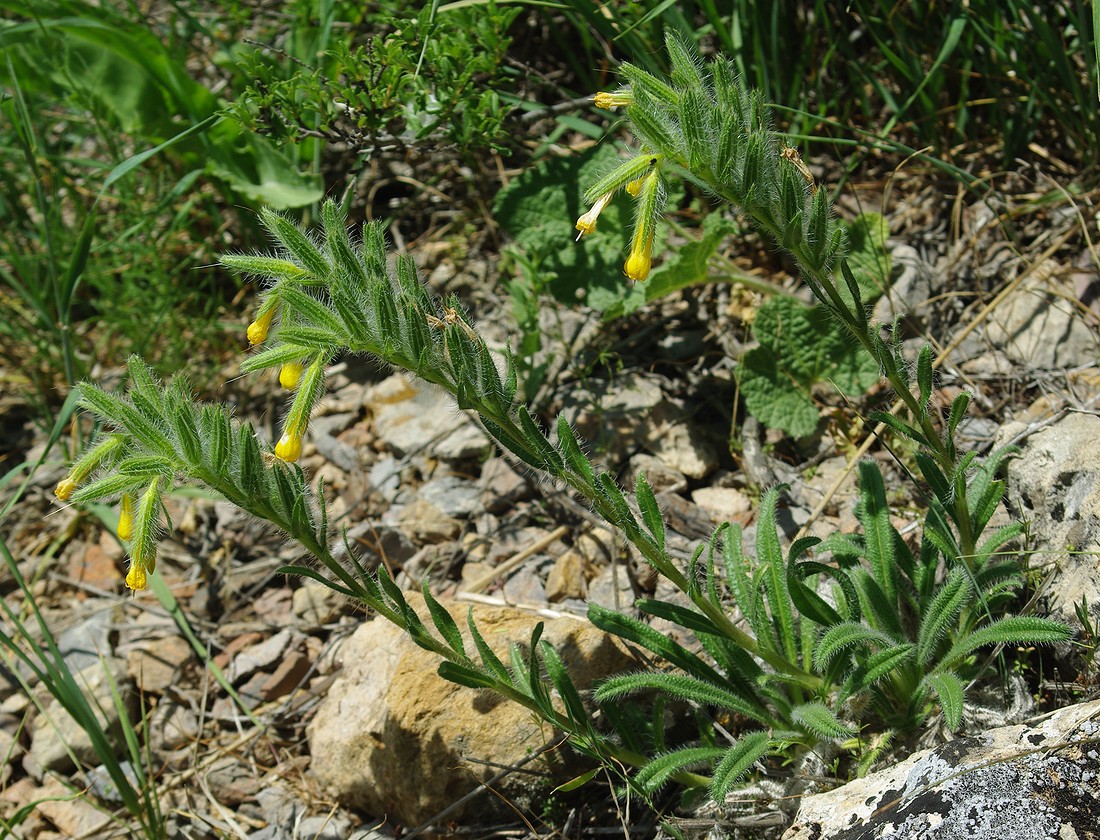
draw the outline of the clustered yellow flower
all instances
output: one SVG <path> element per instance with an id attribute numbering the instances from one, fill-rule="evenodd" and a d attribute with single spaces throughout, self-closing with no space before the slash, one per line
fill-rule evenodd
<path id="1" fill-rule="evenodd" d="M 661 211 L 660 155 L 647 153 L 626 161 L 592 187 L 588 195 L 589 200 L 600 190 L 590 208 L 578 218 L 575 227 L 578 232 L 577 239 L 594 232 L 600 215 L 606 208 L 618 190 L 623 189 L 637 200 L 637 211 L 630 251 L 624 265 L 624 274 L 633 281 L 647 280 L 652 267 L 652 250 L 655 238 L 656 224 Z M 600 93 L 595 96 L 595 104 L 600 107 L 609 108 L 633 105 L 633 97 L 628 89 L 609 93 Z"/>
<path id="2" fill-rule="evenodd" d="M 133 591 L 141 591 L 147 588 L 147 575 L 152 572 L 155 567 L 155 555 L 150 559 L 139 546 L 135 546 L 131 553 L 130 566 L 125 579 L 126 586 Z"/>
<path id="3" fill-rule="evenodd" d="M 606 207 L 613 197 L 614 193 L 610 192 L 599 197 L 592 207 L 577 220 L 575 227 L 579 232 L 577 237 L 578 241 L 582 236 L 590 234 L 596 230 L 598 217 Z"/>

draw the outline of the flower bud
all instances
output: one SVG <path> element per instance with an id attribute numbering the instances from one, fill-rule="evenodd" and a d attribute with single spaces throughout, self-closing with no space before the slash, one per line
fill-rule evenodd
<path id="1" fill-rule="evenodd" d="M 128 542 L 132 539 L 134 531 L 134 519 L 136 507 L 136 502 L 134 497 L 128 493 L 123 495 L 121 500 L 119 521 L 117 530 L 118 536 L 121 540 Z"/>
<path id="2" fill-rule="evenodd" d="M 276 445 L 275 450 L 275 455 L 282 460 L 288 462 L 296 462 L 300 457 L 302 450 L 302 438 L 300 434 L 289 432 L 284 433 Z"/>
<path id="3" fill-rule="evenodd" d="M 280 385 L 287 390 L 294 390 L 298 385 L 301 379 L 304 368 L 304 364 L 297 362 L 291 362 L 283 365 L 280 370 L 279 377 Z"/>
<path id="4" fill-rule="evenodd" d="M 262 309 L 255 320 L 248 326 L 246 334 L 250 345 L 256 345 L 261 343 L 267 338 L 268 332 L 276 311 L 276 307 L 272 305 L 265 309 Z"/>

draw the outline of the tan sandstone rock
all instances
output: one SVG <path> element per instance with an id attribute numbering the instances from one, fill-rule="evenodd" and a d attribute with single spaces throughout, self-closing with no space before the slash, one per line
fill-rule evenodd
<path id="1" fill-rule="evenodd" d="M 506 767 L 561 739 L 550 727 L 536 720 L 531 712 L 492 693 L 460 687 L 437 676 L 438 657 L 415 646 L 400 630 L 378 618 L 361 626 L 338 652 L 344 671 L 331 688 L 308 729 L 313 774 L 342 803 L 409 826 L 426 821 Z M 579 688 L 584 689 L 602 677 L 638 666 L 634 658 L 619 641 L 581 620 L 562 618 L 547 621 L 543 636 L 561 655 Z M 564 748 L 549 750 L 523 769 L 549 774 L 514 773 L 492 785 L 498 796 L 486 793 L 468 806 L 481 814 L 505 809 L 504 800 L 523 808 L 542 800 L 547 791 L 576 773 L 575 758 Z M 505 663 L 509 643 L 528 644 L 537 616 L 517 610 L 475 606 L 473 616 L 481 633 Z M 448 606 L 465 634 L 467 604 Z M 410 597 L 424 616 L 422 599 Z M 461 819 L 461 810 L 447 814 L 448 819 Z"/>

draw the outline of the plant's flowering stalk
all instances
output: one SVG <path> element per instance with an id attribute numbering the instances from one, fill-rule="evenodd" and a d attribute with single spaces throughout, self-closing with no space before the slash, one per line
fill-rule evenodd
<path id="1" fill-rule="evenodd" d="M 594 103 L 598 108 L 607 109 L 613 109 L 619 107 L 626 107 L 634 104 L 634 97 L 632 91 L 628 88 L 624 88 L 617 91 L 611 92 L 599 92 L 594 95 Z"/>
<path id="2" fill-rule="evenodd" d="M 269 329 L 277 310 L 277 301 L 272 295 L 262 304 L 256 319 L 248 327 L 246 333 L 250 345 L 257 345 L 266 340 Z"/>
<path id="3" fill-rule="evenodd" d="M 123 542 L 128 542 L 132 539 L 134 532 L 134 521 L 136 510 L 136 501 L 131 493 L 126 493 L 121 497 L 119 520 L 117 531 L 118 536 Z"/>
<path id="4" fill-rule="evenodd" d="M 632 182 L 642 178 L 662 161 L 662 156 L 657 154 L 645 153 L 626 160 L 586 190 L 584 197 L 585 202 L 594 203 L 605 194 L 617 192 Z"/>
<path id="5" fill-rule="evenodd" d="M 325 354 L 318 354 L 300 376 L 296 393 L 284 424 L 283 433 L 275 447 L 275 456 L 286 462 L 296 462 L 301 455 L 303 443 L 302 438 L 307 428 L 313 407 L 324 391 L 324 377 L 327 358 Z"/>
<path id="6" fill-rule="evenodd" d="M 147 584 L 147 576 L 155 570 L 159 513 L 161 505 L 160 488 L 161 477 L 153 478 L 137 504 L 133 519 L 130 552 L 130 565 L 125 581 L 128 588 L 135 591 L 145 590 Z"/>
<path id="7" fill-rule="evenodd" d="M 280 385 L 287 390 L 294 390 L 298 385 L 301 379 L 304 369 L 304 365 L 300 362 L 290 362 L 283 365 L 280 370 L 279 377 Z"/>
<path id="8" fill-rule="evenodd" d="M 661 203 L 661 182 L 658 170 L 654 168 L 645 177 L 639 191 L 637 213 L 630 252 L 624 266 L 626 276 L 635 281 L 644 281 L 649 275 L 652 264 L 652 250 Z"/>
<path id="9" fill-rule="evenodd" d="M 80 483 L 94 470 L 115 457 L 119 452 L 125 440 L 125 435 L 110 435 L 90 449 L 73 464 L 67 477 L 61 480 L 54 489 L 55 496 L 62 501 L 66 501 L 70 499 Z"/>
<path id="10" fill-rule="evenodd" d="M 576 230 L 579 231 L 577 238 L 579 240 L 582 236 L 590 234 L 596 230 L 598 218 L 600 214 L 612 200 L 614 193 L 608 192 L 598 198 L 591 208 L 578 219 L 575 226 Z"/>

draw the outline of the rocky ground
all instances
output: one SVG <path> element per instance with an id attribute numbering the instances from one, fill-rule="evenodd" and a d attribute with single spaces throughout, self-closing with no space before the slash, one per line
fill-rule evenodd
<path id="1" fill-rule="evenodd" d="M 439 681 L 430 658 L 348 601 L 311 581 L 280 575 L 279 566 L 300 559 L 292 545 L 224 503 L 193 493 L 170 500 L 173 528 L 157 567 L 179 608 L 150 594 L 123 594 L 123 550 L 96 512 L 63 507 L 50 494 L 64 466 L 46 463 L 4 523 L 5 537 L 70 666 L 112 716 L 111 685 L 120 687 L 131 715 L 141 713 L 168 837 L 323 838 L 410 836 L 542 837 L 655 836 L 659 819 L 637 802 L 614 801 L 602 776 L 577 792 L 547 796 L 547 789 L 578 772 L 576 760 L 553 737 L 507 704 Z M 1031 199 L 1048 189 L 1035 171 L 1019 175 L 998 204 L 945 195 L 918 175 L 877 180 L 856 187 L 863 207 L 886 208 L 897 280 L 875 314 L 884 319 L 903 313 L 915 345 L 929 337 L 946 357 L 937 382 L 945 405 L 960 388 L 972 391 L 977 409 L 962 431 L 968 443 L 983 450 L 1011 439 L 1024 450 L 1010 468 L 1012 514 L 1032 519 L 1031 564 L 1039 605 L 1076 625 L 1073 603 L 1100 605 L 1100 475 L 1094 458 L 1100 431 L 1097 317 L 1100 277 L 1074 205 L 1039 210 Z M 620 608 L 664 585 L 563 489 L 546 484 L 493 449 L 483 431 L 442 393 L 364 359 L 345 359 L 335 368 L 301 465 L 324 485 L 331 517 L 347 528 L 348 541 L 412 590 L 426 577 L 462 620 L 471 605 L 494 643 L 526 639 L 535 620 L 547 621 L 547 637 L 572 651 L 582 682 L 630 660 L 631 652 L 602 638 L 583 618 L 589 600 Z M 624 321 L 602 327 L 590 313 L 547 305 L 548 334 L 581 336 L 570 346 L 550 341 L 545 351 L 561 372 L 540 397 L 546 418 L 564 410 L 626 484 L 644 469 L 669 519 L 674 549 L 685 555 L 722 520 L 752 525 L 760 487 L 790 482 L 781 519 L 788 536 L 853 527 L 851 466 L 861 457 L 876 458 L 897 494 L 897 525 L 914 527 L 913 497 L 897 463 L 860 419 L 867 410 L 822 389 L 819 434 L 794 442 L 735 412 L 734 360 L 743 348 L 753 297 L 735 286 L 709 286 L 682 292 Z M 941 751 L 893 768 L 873 814 L 929 814 L 949 800 L 936 785 L 964 769 L 1031 761 L 1016 773 L 1011 799 L 1095 815 L 1096 706 L 1049 714 L 1098 694 L 1091 658 L 1069 649 L 1024 659 L 1013 692 L 988 692 L 965 726 L 988 750 L 975 758 L 942 752 L 942 732 L 930 731 L 926 745 Z M 29 697 L 9 672 L 0 670 L 0 750 L 6 755 L 0 815 L 40 800 L 15 834 L 28 838 L 129 836 L 109 819 L 113 801 L 86 738 L 41 692 Z M 692 836 L 861 836 L 847 820 L 867 796 L 842 788 L 825 801 L 809 795 L 839 785 L 821 774 L 792 786 L 766 780 L 720 809 L 682 813 L 671 798 L 662 817 Z M 432 243 L 421 259 L 430 284 L 465 296 L 490 341 L 505 342 L 510 330 L 507 302 L 499 297 L 492 254 L 456 262 L 444 243 Z M 281 398 L 272 379 L 240 379 L 230 366 L 219 394 L 273 436 Z M 733 242 L 730 257 L 746 270 L 788 283 L 783 267 Z M 1043 715 L 1037 726 L 981 739 L 993 727 Z M 4 597 L 18 615 L 23 596 L 5 576 Z M 1068 788 L 1081 794 L 1073 803 L 1048 792 Z M 33 462 L 42 444 L 36 440 L 24 454 Z"/>

